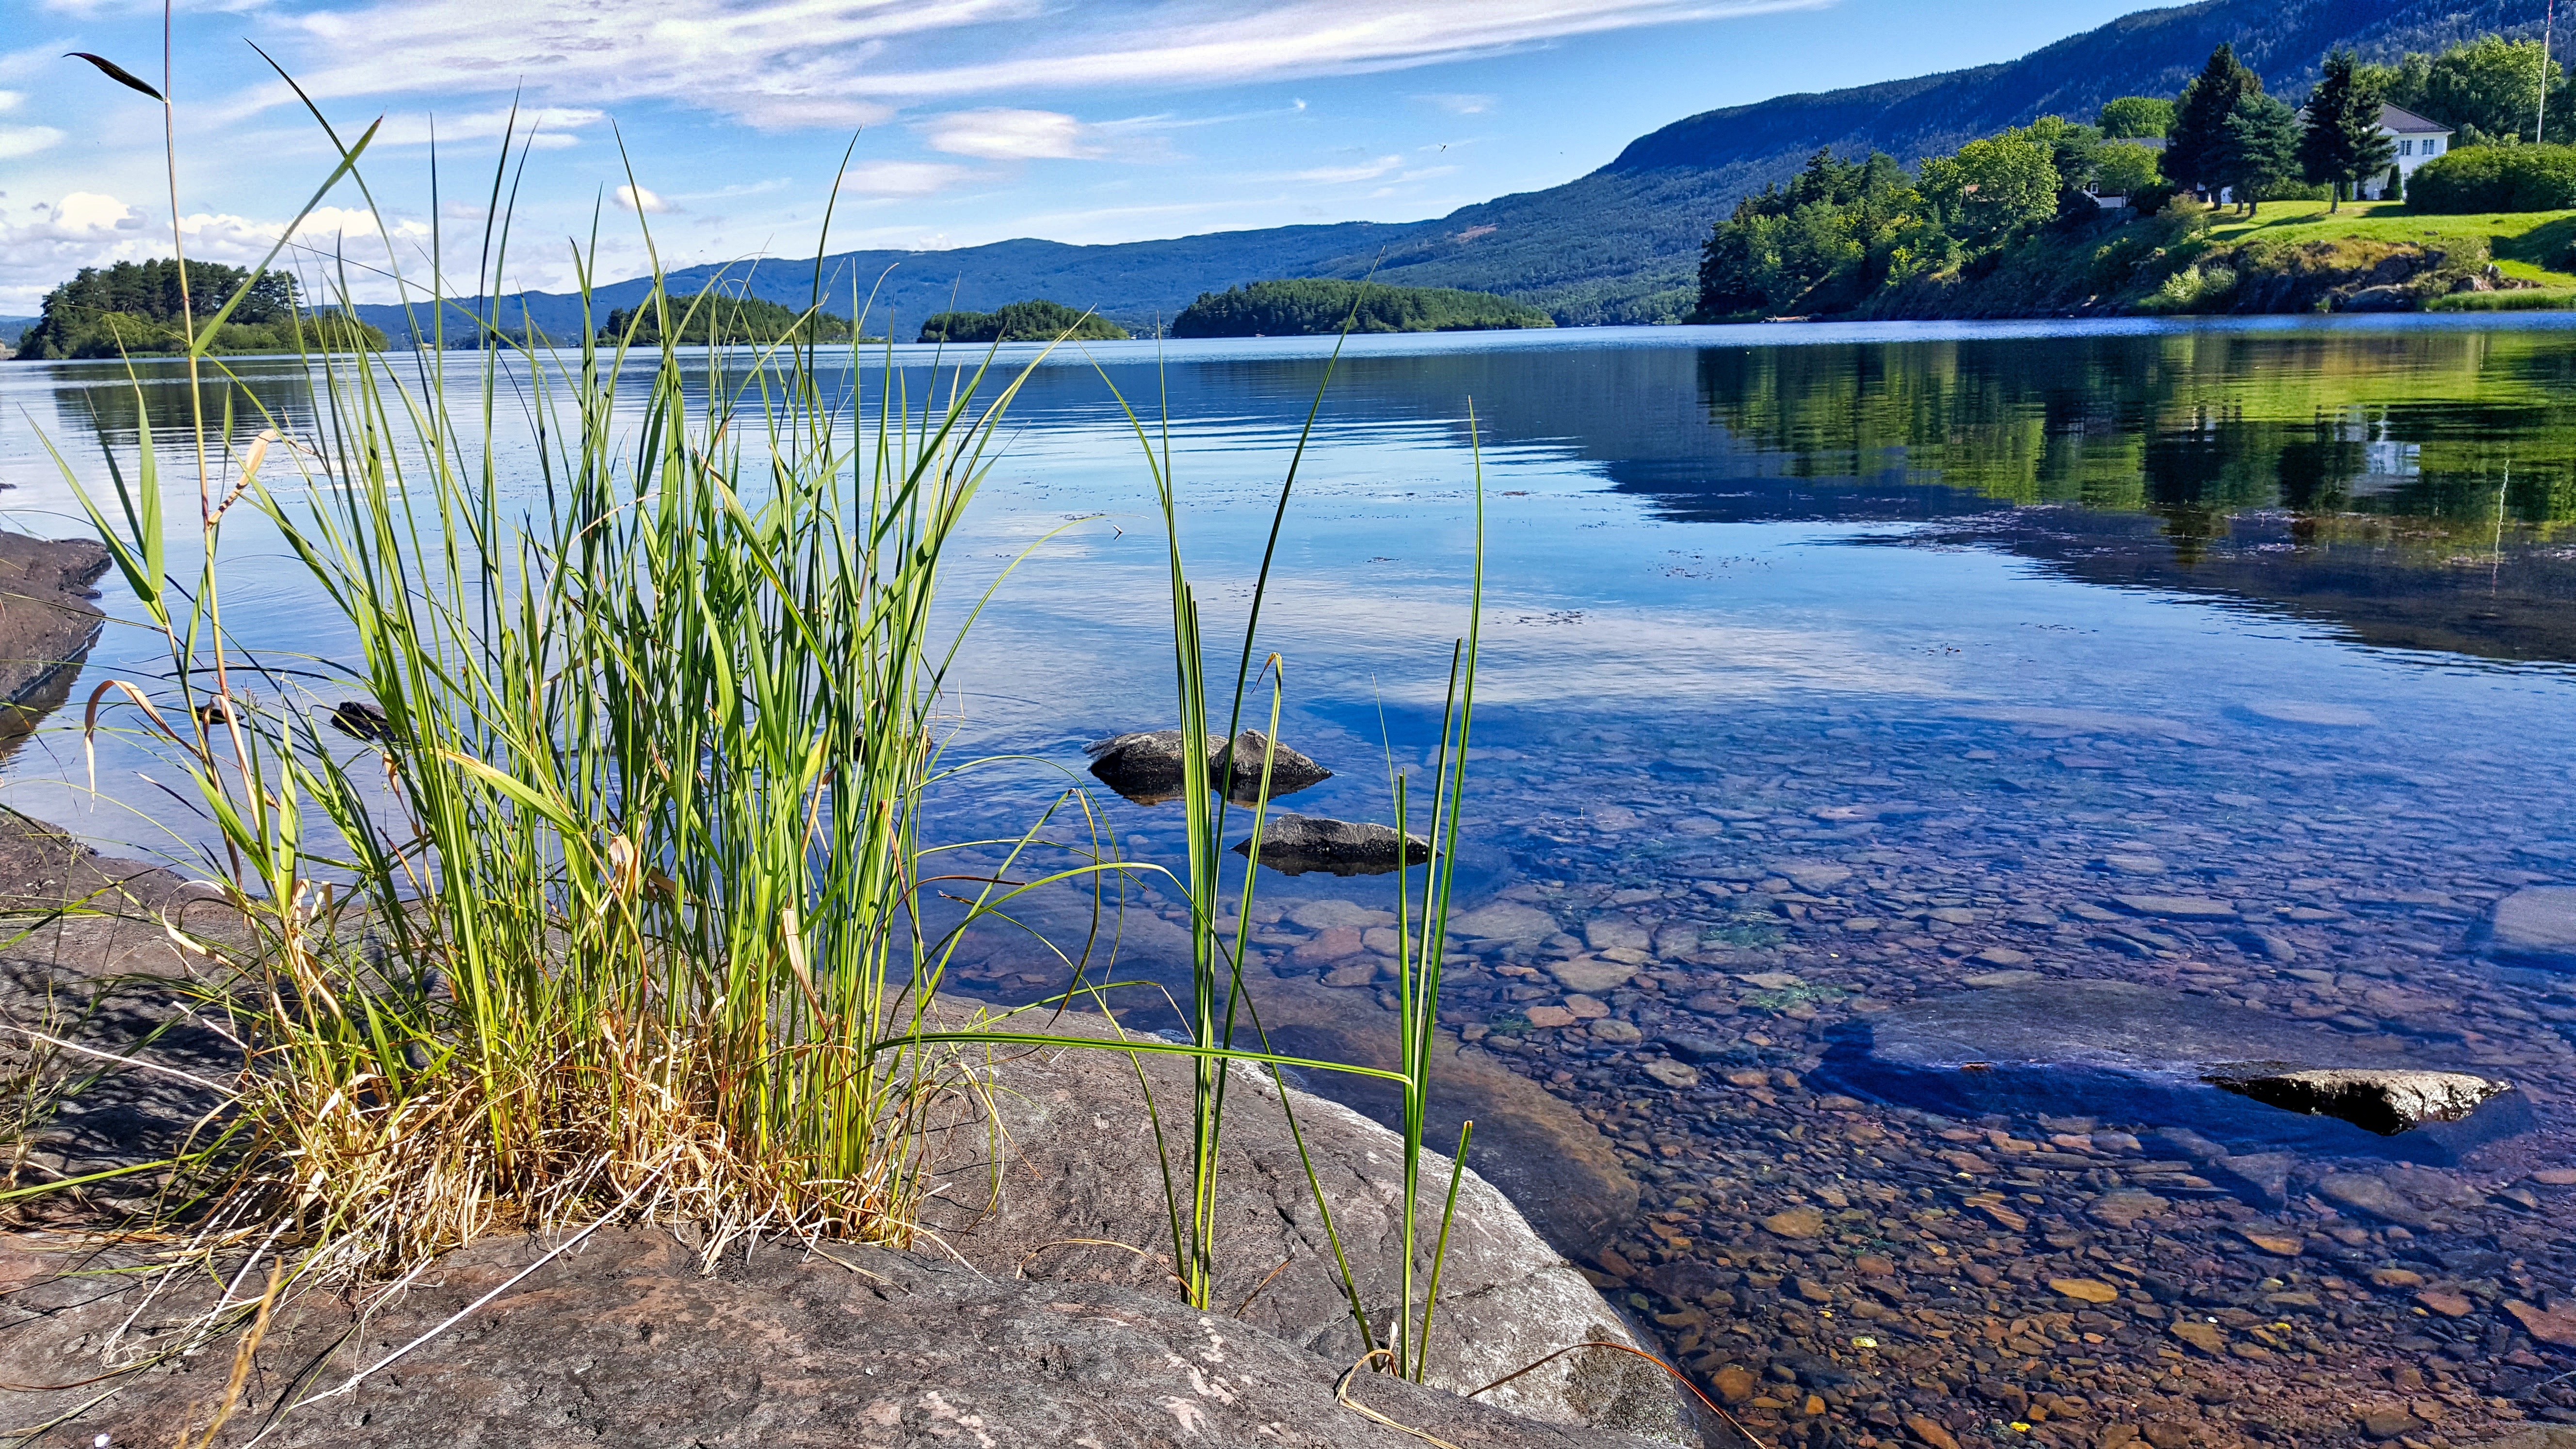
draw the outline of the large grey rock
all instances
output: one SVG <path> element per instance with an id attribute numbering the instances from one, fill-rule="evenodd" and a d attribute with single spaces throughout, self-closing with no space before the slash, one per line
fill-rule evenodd
<path id="1" fill-rule="evenodd" d="M 2319 1069 L 2397 1073 L 2470 1069 L 2440 1047 L 2379 1047 L 2303 1022 L 2168 990 L 2104 980 L 2056 980 L 1921 1000 L 1845 1025 L 1829 1049 L 1824 1075 L 1858 1093 L 1960 1114 L 2038 1111 L 2193 1129 L 2233 1148 L 2282 1147 L 2448 1163 L 2479 1143 L 2529 1128 L 2533 1119 L 2522 1092 L 2503 1092 L 2457 1121 L 2432 1120 L 2389 1137 L 2345 1121 L 2277 1107 L 2217 1085 L 2218 1079 L 2254 1079 Z"/>
<path id="2" fill-rule="evenodd" d="M 1431 857 L 1431 846 L 1422 836 L 1407 834 L 1401 837 L 1391 826 L 1370 822 L 1353 822 L 1281 812 L 1264 818 L 1259 862 L 1289 875 L 1320 872 L 1341 876 L 1391 873 L 1401 865 L 1426 863 Z M 1252 840 L 1248 837 L 1233 848 L 1237 854 L 1251 855 Z"/>
<path id="3" fill-rule="evenodd" d="M 1150 805 L 1183 798 L 1186 760 L 1181 730 L 1125 733 L 1085 747 L 1092 760 L 1091 772 L 1120 795 L 1136 803 Z M 1273 749 L 1263 732 L 1248 729 L 1236 738 L 1231 756 L 1235 782 L 1229 798 L 1243 804 L 1258 800 L 1266 750 L 1270 758 L 1270 798 L 1275 799 L 1309 788 L 1333 774 L 1307 756 L 1281 744 Z M 1224 740 L 1210 734 L 1206 746 L 1211 789 L 1222 786 L 1229 757 Z"/>
<path id="4" fill-rule="evenodd" d="M 41 716 L 64 701 L 80 663 L 97 637 L 104 616 L 89 597 L 90 587 L 111 565 L 106 549 L 92 540 L 42 540 L 0 531 L 0 739 L 23 734 Z"/>
<path id="5" fill-rule="evenodd" d="M 261 1429 L 277 1449 L 447 1449 L 456 1445 L 780 1446 L 1134 1449 L 1183 1445 L 1376 1449 L 1412 1441 L 1335 1402 L 1341 1365 L 1229 1317 L 1118 1284 L 1024 1281 L 894 1251 L 841 1245 L 815 1257 L 778 1243 L 730 1256 L 704 1275 L 690 1247 L 652 1228 L 606 1228 L 345 1394 L 324 1395 L 538 1262 L 542 1248 L 522 1239 L 491 1239 L 455 1253 L 367 1314 L 338 1293 L 306 1293 L 280 1313 L 254 1359 L 247 1397 L 222 1442 L 239 1445 Z M 0 1245 L 0 1365 L 14 1424 L 70 1416 L 48 1443 L 175 1443 L 189 1413 L 200 1430 L 223 1393 L 231 1351 L 138 1370 L 122 1384 L 25 1391 L 15 1386 L 64 1384 L 96 1374 L 95 1345 L 137 1305 L 91 1279 L 43 1279 L 76 1260 Z M 1361 1375 L 1353 1396 L 1388 1417 L 1455 1443 L 1503 1449 L 1650 1448 L 1621 1432 L 1548 1426 L 1486 1404 L 1382 1376 Z M 183 1305 L 175 1302 L 146 1314 L 145 1327 Z"/>
<path id="6" fill-rule="evenodd" d="M 1190 1082 L 1185 1059 L 1073 1047 L 1020 1056 L 997 1069 L 993 1096 L 1003 1139 L 999 1203 L 987 1209 L 989 1164 L 971 1160 L 926 1208 L 925 1223 L 968 1263 L 989 1274 L 1051 1281 L 1124 1283 L 1142 1292 L 1168 1291 L 1173 1248 L 1153 1120 L 1136 1076 L 1141 1065 L 1162 1121 L 1170 1173 L 1186 1185 Z M 1222 1256 L 1213 1298 L 1245 1323 L 1343 1364 L 1364 1350 L 1314 1195 L 1318 1183 L 1374 1332 L 1386 1337 L 1400 1292 L 1402 1140 L 1349 1108 L 1291 1088 L 1287 1100 L 1318 1178 L 1310 1185 L 1269 1074 L 1239 1065 L 1229 1081 L 1217 1206 Z M 1433 1324 L 1428 1383 L 1464 1393 L 1585 1339 L 1635 1344 L 1616 1311 L 1490 1182 L 1471 1170 L 1462 1177 Z M 1646 1433 L 1676 1443 L 1692 1443 L 1667 1376 L 1631 1355 L 1594 1351 L 1561 1359 L 1489 1395 L 1497 1404 L 1545 1421 Z M 1451 1168 L 1448 1157 L 1425 1148 L 1416 1262 L 1428 1268 Z M 1115 1039 L 1101 1017 L 1065 1014 L 1049 1030 L 1098 1042 Z"/>
<path id="7" fill-rule="evenodd" d="M 1436 1034 L 1428 1142 L 1453 1143 L 1464 1119 L 1477 1123 L 1469 1161 L 1526 1213 L 1549 1242 L 1578 1259 L 1593 1257 L 1629 1225 L 1640 1191 L 1599 1129 L 1538 1083 L 1444 1030 Z M 1008 918 L 969 924 L 957 947 L 956 965 L 995 974 L 1026 969 L 1051 975 L 1045 994 L 1063 991 L 1071 973 L 1031 940 L 1055 942 L 1070 956 L 1080 956 L 1091 941 L 1083 980 L 1108 990 L 1146 1030 L 1179 1030 L 1182 1022 L 1158 1003 L 1191 998 L 1192 942 L 1186 929 L 1150 912 L 1130 909 L 1121 917 L 1096 917 L 1088 890 L 1052 885 L 1013 897 Z M 1401 1061 L 1397 1021 L 1375 992 L 1331 989 L 1312 978 L 1247 975 L 1251 1007 L 1280 1050 L 1307 1058 L 1395 1070 Z M 1401 1121 L 1402 1103 L 1390 1083 L 1344 1073 L 1316 1072 L 1305 1086 L 1388 1126 Z M 1506 901 L 1484 911 L 1527 912 L 1556 927 L 1545 914 Z M 933 906 L 932 923 L 944 931 L 955 909 Z M 1005 997 L 1018 1002 L 1041 994 L 1034 990 Z"/>
<path id="8" fill-rule="evenodd" d="M 2576 970 L 2576 886 L 2530 886 L 2513 892 L 2498 903 L 2488 930 L 2486 944 L 2496 955 L 2527 959 L 2534 963 Z"/>

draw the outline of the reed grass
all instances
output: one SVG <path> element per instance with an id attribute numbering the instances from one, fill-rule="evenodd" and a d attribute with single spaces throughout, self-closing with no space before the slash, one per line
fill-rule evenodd
<path id="1" fill-rule="evenodd" d="M 932 1018 L 933 994 L 962 926 L 934 933 L 920 910 L 942 842 L 923 838 L 925 802 L 976 764 L 946 759 L 942 685 L 964 630 L 936 612 L 943 568 L 1028 372 L 969 361 L 918 399 L 889 352 L 875 398 L 827 386 L 812 341 L 712 356 L 704 397 L 693 404 L 656 258 L 650 350 L 586 327 L 577 353 L 551 352 L 450 300 L 443 273 L 418 290 L 423 334 L 468 328 L 480 345 L 459 381 L 444 351 L 402 359 L 339 347 L 345 328 L 306 329 L 321 416 L 311 438 L 283 418 L 190 417 L 198 517 L 165 518 L 166 465 L 142 416 L 138 457 L 95 496 L 61 464 L 170 661 L 163 680 L 109 679 L 89 698 L 88 729 L 127 728 L 179 772 L 213 835 L 192 864 L 224 894 L 228 927 L 172 935 L 198 962 L 198 1013 L 240 1045 L 242 1065 L 168 1167 L 156 1220 L 182 1275 L 215 1267 L 237 1289 L 267 1260 L 284 1287 L 389 1280 L 491 1230 L 584 1231 L 608 1219 L 694 1222 L 709 1260 L 751 1234 L 909 1242 L 933 1130 L 987 1121 L 978 1051 L 1021 1042 L 1192 1057 L 1186 1177 L 1168 1177 L 1177 1275 L 1189 1302 L 1207 1308 L 1221 1253 L 1214 1206 L 1230 1063 L 1366 1073 L 1403 1087 L 1405 1257 L 1396 1322 L 1377 1334 L 1334 1235 L 1354 1318 L 1401 1371 L 1423 1374 L 1456 1170 L 1428 1253 L 1420 1151 L 1476 657 L 1474 625 L 1458 644 L 1430 800 L 1440 849 L 1419 902 L 1405 885 L 1400 1072 L 1271 1052 L 1243 980 L 1270 763 L 1255 797 L 1230 936 L 1220 929 L 1233 780 L 1209 781 L 1205 729 L 1216 714 L 1170 452 L 1133 412 L 1167 538 L 1176 692 L 1184 739 L 1192 975 L 1185 1041 L 1061 1037 L 1006 1021 L 957 1031 Z M 358 642 L 349 660 L 252 658 L 225 629 L 224 524 L 240 508 L 265 515 Z M 1284 665 L 1257 650 L 1260 612 L 1305 440 L 1282 483 L 1230 691 L 1228 739 L 1265 682 L 1276 739 Z M 1160 869 L 1097 852 L 979 878 L 966 921 L 1003 915 L 1024 892 Z M 503 145 L 472 296 L 503 292 L 509 192 L 528 151 L 515 126 Z M 230 1290 L 190 1328 L 197 1341 L 277 1301 Z M 371 129 L 351 143 L 307 210 L 347 177 L 360 187 Z M 197 576 L 171 577 L 172 531 L 198 529 Z M 496 438 L 525 427 L 536 476 L 517 476 Z M 192 334 L 191 384 L 215 330 L 239 294 Z M 336 257 L 320 294 L 348 303 L 350 263 Z M 1047 1010 L 1106 999 L 1075 976 Z M 1016 866 L 1043 848 L 1034 825 L 1004 851 Z M 1400 825 L 1409 782 L 1390 779 Z"/>

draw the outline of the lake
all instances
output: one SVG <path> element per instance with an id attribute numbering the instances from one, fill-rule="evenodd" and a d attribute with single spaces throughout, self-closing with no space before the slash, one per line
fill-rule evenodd
<path id="1" fill-rule="evenodd" d="M 1578 1252 L 1693 1369 L 1749 1368 L 1748 1419 L 1808 1443 L 1812 1392 L 1850 1443 L 1931 1402 L 1971 1402 L 2013 1436 L 2154 1420 L 2263 1437 L 2385 1403 L 2453 1435 L 2523 1413 L 2576 1416 L 2558 1374 L 2576 1343 L 2576 1249 L 2552 1226 L 2569 1212 L 2576 976 L 2493 951 L 2487 922 L 2508 894 L 2576 876 L 2576 328 L 2544 317 L 1595 330 L 1354 339 L 1341 358 L 1298 479 L 1260 642 L 1286 659 L 1285 740 L 1338 773 L 1285 806 L 1346 819 L 1390 819 L 1388 763 L 1419 771 L 1468 604 L 1479 468 L 1486 525 L 1484 643 L 1462 877 L 1470 905 L 1544 912 L 1547 925 L 1471 939 L 1442 1012 L 1476 1047 L 1599 1128 L 1640 1197 Z M 1084 767 L 1083 744 L 1173 721 L 1162 542 L 1136 440 L 1103 380 L 1166 415 L 1211 639 L 1238 628 L 1272 504 L 1331 348 L 1327 341 L 1099 345 L 1032 378 L 949 592 L 961 600 L 1048 528 L 1071 525 L 1009 579 L 961 662 L 956 753 L 1024 756 L 941 808 L 955 830 L 1012 828 Z M 2268 1144 L 2070 1094 L 1946 1107 L 1863 1083 L 1870 1035 L 1930 1000 L 2076 982 L 2143 988 L 2180 1014 L 2246 1013 L 2374 1059 L 2456 1067 L 2512 1081 L 2529 1116 L 2491 1139 L 2425 1153 L 2341 1127 Z M 43 438 L 93 483 L 137 442 L 135 395 L 111 364 L 0 365 L 0 477 L 14 528 L 81 531 Z M 1373 1020 L 1368 925 L 1394 904 L 1394 878 L 1263 875 L 1255 920 L 1275 980 Z M 110 740 L 89 798 L 75 720 L 48 723 L 7 761 L 7 803 L 111 846 L 168 853 L 201 833 L 138 777 L 150 761 Z M 260 523 L 231 531 L 228 621 L 248 648 L 329 660 L 348 637 Z M 1061 988 L 1037 957 L 997 944 L 967 954 L 965 984 L 1010 1001 Z M 294 363 L 240 363 L 246 390 L 306 430 L 315 399 Z M 1143 859 L 1178 847 L 1177 817 L 1098 792 L 1104 815 Z M 142 632 L 110 628 L 75 689 L 163 667 Z M 156 364 L 142 391 L 157 425 L 184 407 L 184 387 Z"/>

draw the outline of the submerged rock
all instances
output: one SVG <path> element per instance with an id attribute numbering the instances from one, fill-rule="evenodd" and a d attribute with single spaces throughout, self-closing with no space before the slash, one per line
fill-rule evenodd
<path id="1" fill-rule="evenodd" d="M 2527 959 L 2564 968 L 2576 968 L 2576 886 L 2530 886 L 2511 893 L 2497 905 L 2485 942 L 2495 954 Z"/>
<path id="2" fill-rule="evenodd" d="M 1258 863 L 1290 875 L 1324 871 L 1339 876 L 1389 873 L 1403 865 L 1427 863 L 1432 853 L 1428 842 L 1418 835 L 1402 835 L 1387 825 L 1281 813 L 1264 820 Z M 1248 837 L 1233 848 L 1236 854 L 1251 855 L 1253 842 Z"/>
<path id="3" fill-rule="evenodd" d="M 1183 797 L 1185 754 L 1181 730 L 1125 733 L 1085 747 L 1094 775 L 1127 800 L 1150 806 Z M 1270 754 L 1270 798 L 1275 799 L 1309 788 L 1333 775 L 1308 756 L 1280 744 L 1274 749 L 1263 732 L 1248 729 L 1236 738 L 1232 752 L 1234 779 L 1231 800 L 1250 804 L 1259 798 L 1265 752 Z M 1226 744 L 1213 734 L 1206 739 L 1211 789 L 1222 786 L 1227 766 Z"/>
<path id="4" fill-rule="evenodd" d="M 2449 1076 L 2451 1068 L 2432 1048 L 2398 1052 L 2322 1027 L 2174 991 L 2106 980 L 2049 980 L 1917 1001 L 1845 1025 L 1829 1047 L 1824 1074 L 1858 1093 L 1968 1116 L 1991 1112 L 2088 1115 L 2190 1129 L 2230 1148 L 2288 1147 L 2449 1163 L 2475 1144 L 2526 1129 L 2533 1119 L 2522 1092 L 2491 1093 L 2457 1118 L 2444 1118 L 2423 1103 L 2424 1120 L 2392 1136 L 2333 1115 L 2310 1116 L 2306 1104 L 2285 1108 L 2216 1081 L 2221 1078 L 2271 1079 L 2293 1074 L 2354 1074 L 2382 1081 L 2391 1092 L 2404 1078 Z M 2368 1090 L 2355 1103 L 2324 1089 L 2320 1080 L 2305 1101 L 2336 1100 L 2367 1116 Z"/>
<path id="5" fill-rule="evenodd" d="M 2511 1083 L 2462 1072 L 2396 1069 L 2337 1069 L 2268 1071 L 2252 1068 L 2218 1072 L 2208 1078 L 2215 1086 L 2288 1111 L 2337 1118 L 2386 1137 L 2434 1124 L 2464 1121 L 2488 1100 L 2515 1089 Z"/>
<path id="6" fill-rule="evenodd" d="M 1472 939 L 1535 941 L 1557 933 L 1560 928 L 1555 918 L 1547 912 L 1531 906 L 1509 901 L 1497 901 L 1467 912 L 1453 914 L 1448 922 L 1451 935 Z"/>

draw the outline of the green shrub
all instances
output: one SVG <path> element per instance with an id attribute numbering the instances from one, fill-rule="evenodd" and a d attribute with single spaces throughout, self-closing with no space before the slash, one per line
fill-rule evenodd
<path id="1" fill-rule="evenodd" d="M 2236 272 L 2226 266 L 2212 264 L 2190 266 L 2168 277 L 2156 291 L 2141 299 L 2139 309 L 2152 313 L 2179 314 L 2219 310 L 2232 294 L 2239 280 Z"/>
<path id="2" fill-rule="evenodd" d="M 2447 214 L 2557 210 L 2576 206 L 2576 147 L 2561 145 L 2527 145 L 2508 147 L 2462 147 L 2430 162 L 2414 173 L 2407 186 L 2407 202 L 2420 211 Z"/>

